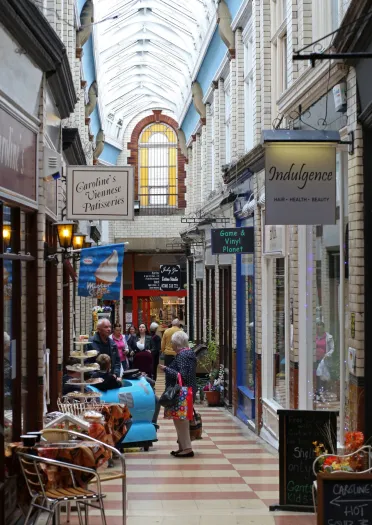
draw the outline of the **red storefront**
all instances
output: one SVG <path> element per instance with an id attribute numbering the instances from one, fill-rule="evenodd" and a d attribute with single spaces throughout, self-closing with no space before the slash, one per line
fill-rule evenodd
<path id="1" fill-rule="evenodd" d="M 144 322 L 148 327 L 154 321 L 164 326 L 169 324 L 174 318 L 178 317 L 183 325 L 187 324 L 186 299 L 186 258 L 184 254 L 162 253 L 149 254 L 133 253 L 126 253 L 124 260 L 123 283 L 123 327 L 126 331 L 132 323 L 135 327 Z M 179 267 L 179 277 L 173 285 L 177 290 L 160 289 L 159 278 L 160 268 L 165 266 L 170 267 Z"/>

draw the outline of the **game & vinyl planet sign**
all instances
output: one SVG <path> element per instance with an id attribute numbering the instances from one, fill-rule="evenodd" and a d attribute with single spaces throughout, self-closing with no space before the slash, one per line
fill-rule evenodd
<path id="1" fill-rule="evenodd" d="M 254 227 L 247 227 L 243 228 L 229 228 L 211 229 L 211 244 L 212 254 L 235 254 L 254 253 Z"/>

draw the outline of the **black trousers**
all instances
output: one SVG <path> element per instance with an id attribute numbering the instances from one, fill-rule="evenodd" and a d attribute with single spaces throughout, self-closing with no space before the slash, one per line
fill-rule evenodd
<path id="1" fill-rule="evenodd" d="M 164 355 L 164 362 L 165 366 L 170 366 L 172 363 L 175 357 L 176 356 L 170 355 Z"/>
<path id="2" fill-rule="evenodd" d="M 157 351 L 157 353 L 152 353 L 153 361 L 153 378 L 156 382 L 159 362 L 160 355 Z"/>

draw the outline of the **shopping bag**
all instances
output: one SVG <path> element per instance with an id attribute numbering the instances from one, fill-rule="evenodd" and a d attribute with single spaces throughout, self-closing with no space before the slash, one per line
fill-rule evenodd
<path id="1" fill-rule="evenodd" d="M 326 363 L 325 362 L 324 357 L 320 362 L 317 368 L 316 375 L 323 381 L 329 381 L 330 379 L 330 372 L 328 367 Z"/>
<path id="2" fill-rule="evenodd" d="M 193 413 L 193 418 L 191 422 L 190 420 L 190 437 L 191 441 L 202 439 L 202 420 L 201 415 L 194 410 Z"/>
<path id="3" fill-rule="evenodd" d="M 180 390 L 178 398 L 175 404 L 171 406 L 165 407 L 164 414 L 164 418 L 166 419 L 187 420 L 192 421 L 193 417 L 193 392 L 192 387 L 186 387 L 182 386 L 182 379 L 180 374 L 178 374 L 178 385 L 180 386 Z"/>
<path id="4" fill-rule="evenodd" d="M 159 400 L 159 404 L 164 407 L 168 407 L 173 406 L 176 404 L 180 393 L 181 388 L 182 387 L 178 384 L 175 385 L 167 388 L 161 396 Z"/>

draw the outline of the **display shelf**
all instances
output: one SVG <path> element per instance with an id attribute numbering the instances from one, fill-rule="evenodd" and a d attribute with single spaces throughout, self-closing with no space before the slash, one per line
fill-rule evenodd
<path id="1" fill-rule="evenodd" d="M 94 382 L 93 380 L 85 381 L 84 377 L 84 373 L 99 370 L 100 366 L 96 363 L 84 365 L 84 361 L 91 359 L 97 356 L 98 352 L 94 350 L 89 350 L 88 352 L 84 353 L 80 350 L 70 352 L 72 358 L 81 360 L 81 364 L 69 365 L 66 368 L 67 370 L 80 373 L 80 380 L 77 382 L 72 379 L 67 383 L 81 388 L 80 391 L 72 392 L 68 393 L 64 398 L 72 398 L 85 400 L 98 398 L 102 395 L 101 391 L 97 393 L 93 392 L 86 393 L 84 390 L 86 385 L 92 385 L 101 383 L 103 379 L 97 378 Z M 74 342 L 77 347 L 81 348 L 90 343 L 89 341 L 83 341 L 79 340 Z"/>

